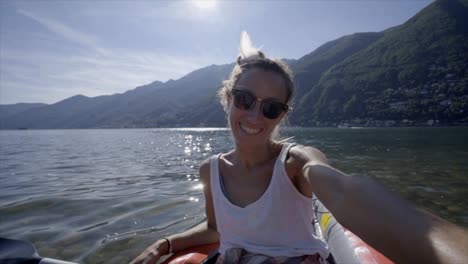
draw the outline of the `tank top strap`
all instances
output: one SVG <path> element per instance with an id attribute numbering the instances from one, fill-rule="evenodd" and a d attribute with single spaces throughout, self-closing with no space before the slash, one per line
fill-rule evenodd
<path id="1" fill-rule="evenodd" d="M 284 144 L 280 153 L 280 155 L 279 160 L 284 164 L 285 162 L 290 149 L 292 147 L 296 145 L 295 143 L 284 143 Z"/>
<path id="2" fill-rule="evenodd" d="M 212 187 L 212 188 L 216 186 L 219 186 L 219 158 L 221 154 L 221 153 L 213 155 L 210 159 L 210 180 Z M 214 186 L 213 185 L 214 183 Z"/>

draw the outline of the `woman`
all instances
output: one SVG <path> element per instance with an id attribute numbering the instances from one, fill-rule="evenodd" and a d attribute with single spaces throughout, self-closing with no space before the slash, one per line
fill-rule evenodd
<path id="1" fill-rule="evenodd" d="M 274 140 L 278 128 L 290 109 L 294 89 L 292 76 L 287 66 L 280 61 L 266 58 L 263 53 L 253 47 L 244 31 L 241 40 L 241 53 L 228 81 L 224 82 L 219 94 L 227 115 L 235 146 L 233 151 L 217 155 L 202 163 L 200 170 L 200 178 L 204 185 L 207 221 L 191 230 L 156 241 L 131 263 L 155 263 L 163 255 L 197 245 L 220 242 L 218 263 L 263 263 L 270 260 L 282 263 L 325 263 L 329 253 L 326 244 L 314 236 L 311 223 L 313 219 L 312 204 L 312 193 L 316 194 L 342 225 L 350 229 L 364 240 L 397 262 L 429 262 L 463 260 L 463 254 L 456 255 L 433 246 L 433 237 L 437 240 L 453 239 L 456 232 L 451 232 L 452 236 L 447 236 L 447 230 L 460 231 L 449 224 L 415 209 L 371 180 L 348 176 L 330 166 L 322 153 L 315 148 L 290 144 L 283 144 Z M 404 226 L 399 225 L 401 214 L 406 215 Z M 439 228 L 432 233 L 432 224 L 437 222 Z M 371 226 L 367 220 L 370 214 L 374 218 Z"/>

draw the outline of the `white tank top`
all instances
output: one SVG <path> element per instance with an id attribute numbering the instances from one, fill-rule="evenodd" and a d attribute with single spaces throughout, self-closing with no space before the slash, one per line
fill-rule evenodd
<path id="1" fill-rule="evenodd" d="M 298 191 L 291 181 L 286 172 L 285 165 L 287 154 L 292 144 L 285 144 L 275 163 L 272 177 L 269 186 L 259 199 L 243 208 L 231 203 L 224 194 L 221 188 L 219 169 L 219 154 L 212 157 L 210 163 L 210 181 L 217 228 L 220 235 L 220 245 L 219 252 L 223 255 L 228 248 L 243 248 L 249 252 L 262 254 L 274 257 L 292 257 L 319 253 L 322 258 L 327 259 L 329 252 L 327 244 L 315 236 L 313 224 L 314 215 L 312 203 L 312 198 L 307 197 Z"/>

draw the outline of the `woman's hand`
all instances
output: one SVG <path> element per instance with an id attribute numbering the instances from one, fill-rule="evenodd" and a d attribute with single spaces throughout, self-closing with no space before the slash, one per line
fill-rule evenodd
<path id="1" fill-rule="evenodd" d="M 163 255 L 167 254 L 169 250 L 169 246 L 165 240 L 158 240 L 144 251 L 136 258 L 129 264 L 155 264 Z"/>

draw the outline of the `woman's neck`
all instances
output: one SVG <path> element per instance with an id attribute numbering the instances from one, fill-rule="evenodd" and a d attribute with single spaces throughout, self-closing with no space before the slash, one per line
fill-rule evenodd
<path id="1" fill-rule="evenodd" d="M 241 166 L 248 169 L 253 167 L 264 163 L 276 157 L 278 153 L 278 148 L 280 148 L 281 144 L 273 141 L 268 141 L 268 143 L 263 145 L 251 146 L 247 147 L 247 146 L 236 145 L 234 152 L 235 159 L 238 161 Z"/>

